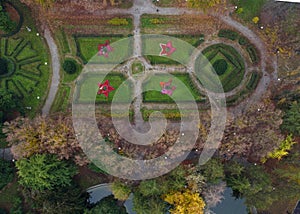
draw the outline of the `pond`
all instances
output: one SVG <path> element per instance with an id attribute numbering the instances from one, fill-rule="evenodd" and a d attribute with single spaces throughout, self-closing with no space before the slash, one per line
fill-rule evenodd
<path id="1" fill-rule="evenodd" d="M 224 193 L 224 200 L 215 207 L 210 209 L 216 214 L 247 214 L 247 208 L 245 204 L 244 203 L 244 199 L 236 199 L 233 195 L 232 197 L 232 192 L 233 192 L 231 188 L 226 188 L 225 192 Z"/>

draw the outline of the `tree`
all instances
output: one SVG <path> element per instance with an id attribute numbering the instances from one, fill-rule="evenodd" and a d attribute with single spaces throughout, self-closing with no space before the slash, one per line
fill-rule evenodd
<path id="1" fill-rule="evenodd" d="M 300 103 L 294 102 L 286 112 L 283 118 L 283 122 L 281 126 L 281 128 L 282 130 L 292 134 L 295 136 L 299 136 L 300 134 Z"/>
<path id="2" fill-rule="evenodd" d="M 204 206 L 205 208 L 205 203 L 198 193 L 193 193 L 189 190 L 184 190 L 186 191 L 181 191 L 165 195 L 164 198 L 165 201 L 172 205 L 174 205 L 174 208 L 170 210 L 171 214 L 180 214 L 184 213 L 195 214 L 203 214 Z"/>
<path id="3" fill-rule="evenodd" d="M 4 89 L 0 89 L 0 112 L 2 112 L 4 116 L 8 113 L 17 108 L 17 100 L 15 98 L 13 93 Z M 3 119 L 5 119 L 4 117 Z"/>
<path id="4" fill-rule="evenodd" d="M 3 31 L 8 33 L 12 31 L 16 27 L 16 23 L 10 19 L 9 15 L 6 11 L 2 2 L 1 1 L 0 8 L 0 30 L 4 30 Z"/>
<path id="5" fill-rule="evenodd" d="M 125 207 L 123 205 L 122 207 L 117 204 L 117 200 L 115 200 L 113 196 L 108 196 L 100 201 L 98 204 L 91 209 L 84 212 L 84 214 L 121 214 L 127 214 Z"/>
<path id="6" fill-rule="evenodd" d="M 115 181 L 117 182 L 113 182 L 111 187 L 112 191 L 113 194 L 115 198 L 119 200 L 124 201 L 129 197 L 131 190 L 126 184 L 119 182 L 121 181 Z"/>
<path id="7" fill-rule="evenodd" d="M 145 180 L 141 182 L 138 188 L 139 188 L 139 192 L 144 196 L 159 196 L 163 194 L 163 190 L 160 186 L 160 185 L 157 180 L 151 179 L 153 180 Z"/>
<path id="8" fill-rule="evenodd" d="M 13 180 L 13 169 L 10 162 L 7 161 L 0 158 L 0 190 Z"/>
<path id="9" fill-rule="evenodd" d="M 216 159 L 210 159 L 206 164 L 200 167 L 200 173 L 206 178 L 207 182 L 209 182 L 213 184 L 219 183 L 220 180 L 224 178 L 224 171 L 223 166 L 220 161 L 219 161 Z"/>
<path id="10" fill-rule="evenodd" d="M 262 159 L 263 164 L 269 158 L 280 160 L 284 157 L 288 155 L 293 145 L 297 143 L 295 142 L 294 142 L 291 134 L 289 135 L 288 135 L 284 141 L 283 140 L 279 147 L 280 148 L 277 148 L 273 151 L 268 153 L 266 157 Z"/>
<path id="11" fill-rule="evenodd" d="M 63 64 L 63 68 L 68 74 L 72 74 L 76 73 L 77 69 L 76 61 L 72 59 L 66 59 Z"/>
<path id="12" fill-rule="evenodd" d="M 37 117 L 32 120 L 28 118 L 19 118 L 15 120 L 8 123 L 4 130 L 7 136 L 7 142 L 9 142 L 12 147 L 12 152 L 15 158 L 15 159 L 26 158 L 36 154 L 44 153 L 48 153 L 57 155 L 59 159 L 72 159 L 79 165 L 84 165 L 88 162 L 82 151 L 80 146 L 76 139 L 74 130 L 72 126 L 72 122 L 71 118 L 66 116 L 59 115 L 54 117 Z"/>
<path id="13" fill-rule="evenodd" d="M 133 202 L 134 205 L 133 210 L 138 214 L 147 214 L 162 213 L 166 213 L 166 211 L 167 207 L 165 202 L 161 199 L 161 197 L 156 196 L 146 197 L 142 195 L 138 190 L 134 195 Z"/>
<path id="14" fill-rule="evenodd" d="M 32 156 L 28 159 L 21 159 L 16 162 L 16 166 L 18 170 L 19 179 L 19 183 L 28 188 L 41 191 L 44 190 L 52 190 L 57 187 L 65 187 L 70 186 L 73 175 L 77 174 L 77 170 L 75 166 L 65 161 L 58 160 L 56 156 L 52 155 L 41 154 L 37 154 Z"/>

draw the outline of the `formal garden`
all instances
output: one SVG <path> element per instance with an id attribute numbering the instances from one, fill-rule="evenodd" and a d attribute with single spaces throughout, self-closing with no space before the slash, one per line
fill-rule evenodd
<path id="1" fill-rule="evenodd" d="M 240 202 L 244 213 L 252 213 L 255 209 L 260 213 L 269 213 L 285 212 L 299 200 L 299 136 L 299 94 L 293 90 L 299 85 L 274 82 L 272 75 L 277 78 L 271 67 L 276 61 L 266 61 L 268 56 L 262 56 L 263 48 L 241 29 L 246 28 L 260 38 L 263 33 L 259 16 L 266 0 L 249 1 L 229 0 L 226 7 L 218 1 L 165 0 L 153 1 L 154 5 L 163 7 L 178 6 L 180 13 L 176 14 L 172 8 L 165 10 L 144 2 L 119 0 L 103 0 L 108 12 L 102 13 L 105 9 L 92 4 L 83 5 L 79 2 L 67 9 L 64 1 L 42 1 L 31 3 L 41 5 L 32 11 L 17 0 L 6 2 L 0 0 L 0 147 L 3 158 L 6 152 L 5 147 L 11 146 L 13 161 L 0 159 L 0 213 L 81 213 L 90 214 L 103 213 L 110 214 L 135 212 L 139 214 L 150 213 L 183 213 L 200 214 L 222 209 L 225 195 L 230 192 L 232 199 Z M 77 140 L 81 133 L 75 133 L 71 113 L 72 101 L 83 105 L 95 103 L 95 114 L 99 132 L 115 153 L 131 159 L 151 159 L 161 156 L 172 147 L 176 140 L 185 138 L 177 129 L 183 117 L 192 118 L 200 116 L 201 121 L 198 125 L 199 137 L 188 157 L 178 166 L 163 176 L 141 181 L 134 181 L 114 177 L 92 163 L 83 152 Z M 210 131 L 211 122 L 210 101 L 204 88 L 218 94 L 214 87 L 217 81 L 223 86 L 229 115 L 219 149 L 213 157 L 204 165 L 199 166 L 198 159 Z M 133 145 L 120 135 L 112 122 L 112 118 L 129 118 L 132 127 L 147 123 L 152 112 L 160 111 L 170 127 L 159 139 L 150 146 Z M 42 34 L 35 21 L 42 14 L 54 40 L 57 45 L 60 65 L 60 78 L 57 92 L 48 117 L 38 116 L 47 98 L 52 68 L 49 52 Z M 91 203 L 90 186 L 110 184 L 111 195 Z M 129 8 L 136 3 L 152 6 L 144 9 L 152 12 L 148 14 Z M 216 8 L 220 16 L 211 16 L 209 10 L 220 3 L 220 8 Z M 197 113 L 188 107 L 194 100 L 198 108 Z M 179 110 L 176 101 L 186 106 L 185 110 Z M 111 107 L 113 100 L 118 110 L 112 112 Z M 139 31 L 142 35 L 141 39 L 133 38 Z M 129 103 L 130 107 L 124 111 L 121 107 Z M 273 51 L 274 47 L 267 47 L 267 54 Z M 185 13 L 190 8 L 194 8 L 196 12 Z M 89 68 L 95 68 L 94 72 L 84 72 Z M 265 97 L 257 98 L 258 94 L 266 93 Z M 133 54 L 142 55 L 128 60 Z M 104 69 L 97 70 L 97 65 L 103 65 Z M 12 120 L 20 115 L 26 117 Z M 1 121 L 10 121 L 5 126 Z M 272 87 L 268 87 L 268 77 Z M 229 12 L 225 16 L 223 10 Z M 143 91 L 139 96 L 133 97 Z"/>

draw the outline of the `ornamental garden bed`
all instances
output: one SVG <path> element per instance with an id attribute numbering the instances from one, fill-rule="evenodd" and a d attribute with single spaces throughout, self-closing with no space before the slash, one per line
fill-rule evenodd
<path id="1" fill-rule="evenodd" d="M 24 106 L 29 108 L 24 111 L 33 117 L 38 109 L 42 107 L 48 86 L 49 82 L 49 74 L 50 68 L 48 64 L 49 62 L 49 53 L 45 44 L 44 44 L 35 27 L 35 23 L 28 8 L 24 5 L 15 1 L 14 3 L 20 9 L 22 14 L 29 14 L 24 18 L 23 27 L 16 35 L 0 39 L 0 58 L 7 62 L 7 67 L 1 67 L 0 82 L 0 87 L 13 92 Z"/>
<path id="2" fill-rule="evenodd" d="M 220 43 L 210 46 L 203 50 L 203 54 L 207 59 L 215 70 L 223 87 L 224 92 L 228 92 L 232 90 L 238 86 L 242 81 L 244 77 L 245 72 L 245 68 L 244 61 L 241 55 L 231 46 Z M 210 74 L 212 71 L 207 63 L 199 58 L 197 58 L 196 63 L 196 67 L 200 69 L 201 75 L 201 80 L 198 81 L 202 84 L 206 86 L 208 89 L 213 91 L 216 86 L 218 86 L 218 81 L 214 75 Z M 202 82 L 205 81 L 205 83 Z"/>
<path id="3" fill-rule="evenodd" d="M 119 91 L 118 90 L 121 84 L 127 79 L 123 74 L 119 73 L 109 73 L 109 74 L 105 76 L 103 74 L 102 79 L 104 77 L 103 82 L 108 79 L 110 84 L 114 89 L 109 95 L 107 99 L 103 94 L 95 96 L 97 92 L 99 80 L 101 75 L 100 74 L 94 75 L 96 74 L 90 74 L 86 75 L 80 80 L 77 83 L 78 88 L 76 89 L 79 90 L 75 92 L 76 100 L 77 101 L 81 103 L 89 103 L 95 101 L 96 104 L 103 103 L 111 103 L 117 91 L 120 93 L 116 102 L 120 102 L 119 103 L 131 101 L 132 91 L 132 83 L 130 82 L 125 83 Z"/>
<path id="4" fill-rule="evenodd" d="M 101 62 L 105 63 L 114 64 L 114 63 L 118 64 L 123 60 L 121 59 L 126 59 L 131 56 L 133 52 L 132 45 L 132 38 L 124 40 L 120 39 L 128 38 L 123 35 L 119 34 L 120 35 L 115 35 L 97 35 L 99 36 L 93 35 L 89 36 L 85 35 L 74 35 L 75 40 L 77 49 L 77 55 L 83 60 L 84 64 L 96 62 Z M 109 53 L 108 57 L 101 56 L 94 58 L 98 52 L 98 48 L 99 44 L 104 44 L 108 40 L 113 49 L 113 51 Z M 114 51 L 114 46 L 118 48 Z"/>
<path id="5" fill-rule="evenodd" d="M 178 73 L 164 74 L 158 73 L 148 78 L 143 84 L 143 90 L 155 89 L 156 90 L 147 91 L 143 92 L 143 102 L 167 103 L 174 103 L 174 100 L 182 102 L 191 102 L 189 101 L 204 102 L 205 98 L 199 91 L 196 86 L 187 73 Z M 166 82 L 170 80 L 170 76 L 171 74 L 174 78 L 171 77 L 172 81 L 172 86 L 175 86 L 176 88 L 171 96 L 161 93 L 161 89 L 160 82 Z M 192 101 L 190 96 L 187 93 L 191 93 L 192 97 Z"/>

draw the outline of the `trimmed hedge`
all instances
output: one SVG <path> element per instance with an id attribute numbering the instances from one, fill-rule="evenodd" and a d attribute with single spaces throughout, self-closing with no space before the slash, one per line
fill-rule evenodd
<path id="1" fill-rule="evenodd" d="M 72 59 L 65 59 L 65 60 L 62 67 L 63 67 L 64 71 L 68 73 L 69 74 L 73 74 L 77 72 L 77 66 L 78 68 L 76 61 Z"/>
<path id="2" fill-rule="evenodd" d="M 229 29 L 221 29 L 218 34 L 219 37 L 227 38 L 228 39 L 233 40 L 233 41 L 237 39 L 239 35 L 238 33 Z"/>
<path id="3" fill-rule="evenodd" d="M 246 88 L 250 90 L 254 90 L 257 86 L 260 79 L 260 75 L 256 72 L 252 72 L 254 73 L 251 73 L 251 75 L 250 79 L 247 84 L 246 87 Z"/>
<path id="4" fill-rule="evenodd" d="M 216 71 L 217 75 L 219 75 L 219 76 L 225 73 L 228 67 L 228 65 L 226 61 L 227 60 L 221 59 L 219 60 L 217 60 L 213 65 L 214 70 Z"/>
<path id="5" fill-rule="evenodd" d="M 243 36 L 240 36 L 239 40 L 238 41 L 239 44 L 243 46 L 246 45 L 250 44 L 249 43 L 249 40 Z"/>
<path id="6" fill-rule="evenodd" d="M 246 50 L 248 53 L 252 62 L 252 63 L 256 64 L 254 63 L 258 63 L 259 59 L 256 48 L 252 45 L 248 45 L 250 46 L 247 46 Z"/>

